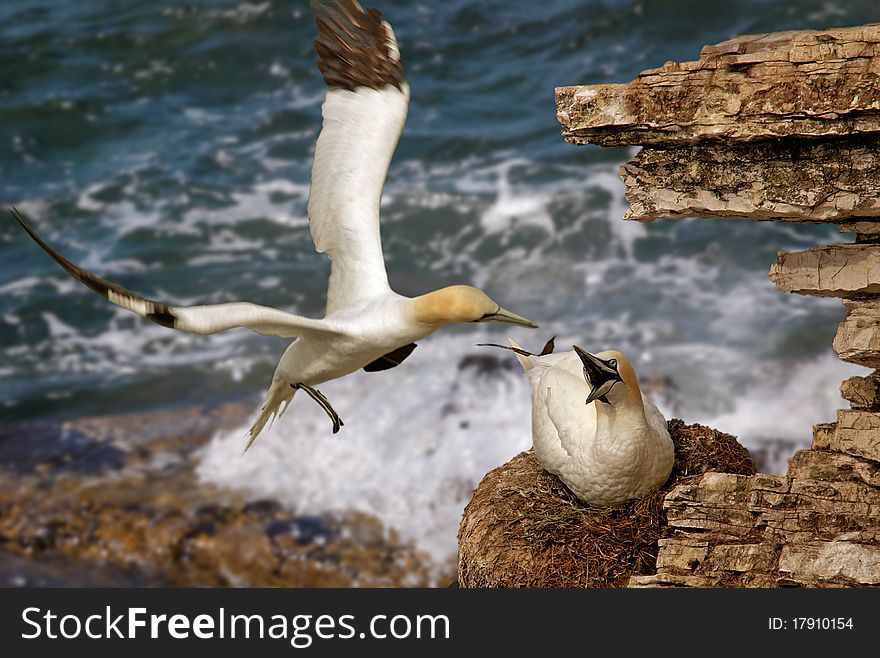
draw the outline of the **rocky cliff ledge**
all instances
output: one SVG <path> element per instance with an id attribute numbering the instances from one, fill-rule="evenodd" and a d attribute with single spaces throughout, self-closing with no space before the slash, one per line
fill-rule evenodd
<path id="1" fill-rule="evenodd" d="M 645 72 L 628 84 L 563 87 L 556 90 L 557 109 L 564 136 L 572 143 L 608 146 L 641 145 L 639 154 L 621 168 L 630 207 L 625 219 L 644 221 L 660 218 L 704 217 L 834 223 L 855 236 L 855 243 L 824 246 L 798 253 L 780 253 L 769 277 L 784 292 L 843 298 L 847 314 L 832 344 L 841 359 L 873 368 L 880 367 L 880 75 L 880 24 L 853 28 L 744 36 L 702 49 L 699 61 L 667 64 Z M 666 528 L 660 535 L 654 572 L 633 570 L 627 584 L 636 587 L 681 586 L 839 586 L 880 585 L 880 371 L 843 382 L 840 390 L 852 409 L 839 411 L 837 423 L 815 425 L 812 449 L 795 453 L 784 476 L 709 472 L 672 488 L 663 499 Z M 567 582 L 576 582 L 576 568 Z"/>
<path id="2" fill-rule="evenodd" d="M 880 215 L 880 171 L 877 157 L 880 140 L 880 28 L 880 24 L 853 28 L 743 36 L 703 49 L 697 62 L 667 63 L 660 68 L 645 71 L 628 84 L 563 87 L 556 90 L 557 112 L 566 140 L 578 144 L 594 143 L 604 146 L 641 145 L 645 148 L 621 170 L 630 204 L 628 219 L 644 220 L 675 217 L 746 217 L 750 219 L 847 223 Z"/>
<path id="3" fill-rule="evenodd" d="M 696 217 L 836 223 L 842 232 L 855 233 L 855 243 L 823 246 L 797 253 L 780 253 L 769 276 L 783 292 L 842 298 L 847 312 L 832 345 L 841 359 L 873 368 L 880 367 L 880 58 L 880 24 L 852 28 L 745 36 L 703 48 L 698 61 L 673 63 L 645 72 L 628 84 L 557 88 L 557 111 L 565 138 L 576 144 L 642 145 L 641 153 L 621 168 L 630 208 L 625 218 L 642 221 L 663 218 Z M 880 584 L 880 370 L 868 376 L 849 379 L 840 388 L 852 409 L 839 411 L 836 423 L 815 426 L 812 449 L 794 454 L 786 476 L 710 474 L 670 491 L 663 502 L 672 536 L 660 539 L 655 574 L 631 577 L 630 586 L 835 586 Z"/>

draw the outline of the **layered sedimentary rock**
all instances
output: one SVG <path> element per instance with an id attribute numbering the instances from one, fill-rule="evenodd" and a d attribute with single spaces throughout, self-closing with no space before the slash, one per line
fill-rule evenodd
<path id="1" fill-rule="evenodd" d="M 669 148 L 646 147 L 631 161 L 621 168 L 630 208 L 624 218 L 639 220 L 699 216 L 703 217 L 736 218 L 747 216 L 752 219 L 806 222 L 842 222 L 855 217 L 875 217 L 880 215 L 880 136 L 871 134 L 812 140 L 775 140 L 737 144 L 704 142 Z"/>
<path id="2" fill-rule="evenodd" d="M 841 383 L 840 390 L 842 397 L 850 402 L 851 408 L 856 409 L 875 411 L 880 411 L 880 377 L 876 372 L 866 377 L 853 377 L 848 379 Z"/>
<path id="3" fill-rule="evenodd" d="M 880 24 L 823 31 L 795 31 L 737 37 L 702 49 L 699 60 L 680 63 L 668 62 L 661 67 L 644 71 L 631 83 L 562 87 L 556 90 L 558 116 L 565 138 L 576 144 L 591 143 L 609 147 L 634 144 L 667 146 L 704 140 L 745 141 L 783 137 L 823 137 L 880 131 Z"/>
<path id="4" fill-rule="evenodd" d="M 880 24 L 853 28 L 743 36 L 703 49 L 697 61 L 673 63 L 644 72 L 628 84 L 563 87 L 556 89 L 557 113 L 565 138 L 572 142 L 616 146 L 637 144 L 646 147 L 622 171 L 631 208 L 626 217 L 639 220 L 687 216 L 842 222 L 880 214 L 880 165 L 877 146 L 880 138 Z"/>
<path id="5" fill-rule="evenodd" d="M 782 291 L 808 295 L 853 298 L 864 297 L 880 293 L 880 244 L 864 243 L 860 244 L 840 244 L 818 247 L 800 252 L 790 253 L 780 252 L 769 274 L 772 281 Z"/>
<path id="6" fill-rule="evenodd" d="M 824 586 L 880 585 L 880 432 L 880 420 L 875 413 L 840 411 L 838 424 L 816 426 L 813 448 L 794 454 L 786 476 L 755 475 L 750 477 L 713 473 L 705 474 L 699 482 L 674 488 L 664 501 L 669 526 L 675 530 L 674 536 L 660 541 L 656 574 L 631 578 L 630 587 L 683 586 Z"/>
<path id="7" fill-rule="evenodd" d="M 833 346 L 839 357 L 846 361 L 874 368 L 880 367 L 880 303 L 874 299 L 863 301 L 849 301 L 844 304 L 846 311 L 846 318 L 840 325 L 833 341 Z"/>

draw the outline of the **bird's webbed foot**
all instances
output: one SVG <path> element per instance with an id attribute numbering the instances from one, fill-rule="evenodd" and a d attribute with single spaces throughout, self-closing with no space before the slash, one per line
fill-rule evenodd
<path id="1" fill-rule="evenodd" d="M 344 424 L 340 417 L 325 396 L 315 388 L 303 383 L 291 384 L 294 389 L 301 389 L 308 393 L 312 399 L 316 401 L 328 415 L 333 423 L 333 434 L 337 433 Z"/>

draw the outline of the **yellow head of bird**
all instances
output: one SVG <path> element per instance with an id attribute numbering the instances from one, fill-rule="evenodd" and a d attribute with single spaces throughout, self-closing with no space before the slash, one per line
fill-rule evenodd
<path id="1" fill-rule="evenodd" d="M 615 350 L 605 350 L 594 355 L 577 346 L 573 346 L 575 352 L 579 356 L 584 367 L 584 375 L 591 389 L 586 401 L 586 405 L 596 400 L 603 403 L 614 405 L 629 400 L 637 400 L 640 404 L 642 400 L 637 377 L 634 368 L 626 356 Z"/>
<path id="2" fill-rule="evenodd" d="M 429 324 L 439 324 L 470 322 L 499 322 L 534 328 L 538 325 L 524 317 L 503 308 L 480 289 L 465 285 L 454 285 L 427 294 L 415 299 L 413 305 L 413 316 L 417 321 Z"/>

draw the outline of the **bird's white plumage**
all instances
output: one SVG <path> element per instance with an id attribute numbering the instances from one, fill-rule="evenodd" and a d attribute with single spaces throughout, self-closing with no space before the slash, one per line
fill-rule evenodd
<path id="1" fill-rule="evenodd" d="M 627 500 L 640 497 L 662 486 L 670 474 L 674 459 L 674 450 L 665 419 L 650 399 L 614 391 L 612 405 L 596 401 L 585 405 L 590 389 L 583 374 L 583 364 L 575 352 L 568 352 L 539 356 L 518 356 L 532 387 L 532 417 L 533 445 L 536 458 L 546 470 L 558 476 L 578 497 L 592 505 L 600 507 L 620 505 Z"/>
<path id="2" fill-rule="evenodd" d="M 329 87 L 323 105 L 323 126 L 316 145 L 308 207 L 310 229 L 316 249 L 331 258 L 325 318 L 313 319 L 246 302 L 184 307 L 176 307 L 146 298 L 79 267 L 48 245 L 16 210 L 13 214 L 24 230 L 72 276 L 113 303 L 169 328 L 207 335 L 241 326 L 262 334 L 296 338 L 279 360 L 266 400 L 249 433 L 250 445 L 268 421 L 285 411 L 297 390 L 305 390 L 333 417 L 335 433 L 343 422 L 314 386 L 364 368 L 376 370 L 394 366 L 411 353 L 415 342 L 450 322 L 496 321 L 536 327 L 533 322 L 503 309 L 481 291 L 465 286 L 454 286 L 412 299 L 397 294 L 388 286 L 379 227 L 380 202 L 388 169 L 406 119 L 409 95 L 398 47 L 392 29 L 374 9 L 367 12 L 354 0 L 312 0 L 319 32 L 315 44 L 319 57 L 319 67 Z"/>
<path id="3" fill-rule="evenodd" d="M 276 309 L 247 302 L 235 302 L 222 304 L 185 307 L 169 307 L 177 320 L 175 328 L 184 331 L 201 334 L 211 334 L 239 327 L 247 328 L 262 335 L 271 335 L 288 338 L 304 337 L 329 338 L 339 334 L 335 324 L 331 322 L 309 318 L 289 313 Z"/>
<path id="4" fill-rule="evenodd" d="M 406 119 L 409 94 L 406 84 L 400 89 L 390 85 L 380 90 L 364 87 L 354 90 L 332 89 L 327 92 L 323 107 L 323 127 L 316 144 L 308 206 L 310 229 L 317 250 L 328 255 L 332 263 L 327 295 L 327 314 L 389 290 L 380 235 L 380 202 L 387 172 Z"/>

